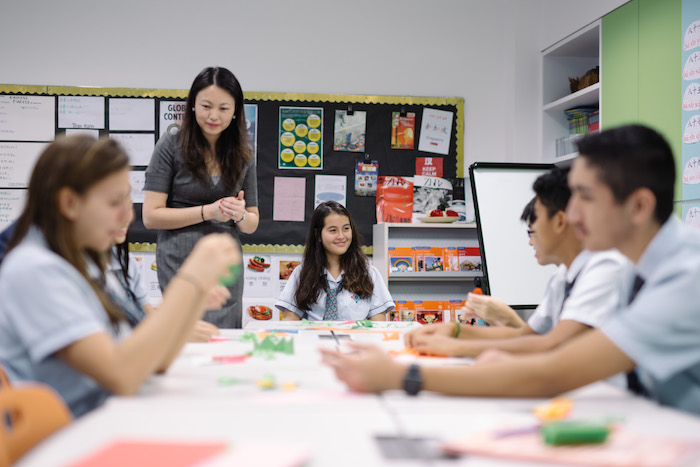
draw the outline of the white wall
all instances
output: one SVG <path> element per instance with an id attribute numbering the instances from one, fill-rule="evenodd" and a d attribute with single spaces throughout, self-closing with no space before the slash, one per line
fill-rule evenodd
<path id="1" fill-rule="evenodd" d="M 465 101 L 465 166 L 477 161 L 539 161 L 540 112 L 540 51 L 625 2 L 620 0 L 589 0 L 583 11 L 578 0 L 288 0 L 123 0 L 108 2 L 96 0 L 3 0 L 0 6 L 0 43 L 3 49 L 0 65 L 0 84 L 21 84 L 188 89 L 194 76 L 207 65 L 226 66 L 238 76 L 245 90 L 256 91 L 463 97 Z"/>

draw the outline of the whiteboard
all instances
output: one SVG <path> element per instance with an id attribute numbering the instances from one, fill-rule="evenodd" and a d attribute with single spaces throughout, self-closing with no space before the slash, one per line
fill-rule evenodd
<path id="1" fill-rule="evenodd" d="M 539 304 L 547 283 L 556 270 L 555 265 L 541 266 L 537 263 L 533 249 L 529 244 L 527 234 L 527 225 L 520 220 L 524 207 L 535 195 L 532 186 L 536 178 L 552 169 L 554 165 L 544 164 L 502 163 L 485 163 L 477 162 L 468 167 L 473 196 L 486 290 L 491 295 L 505 302 L 514 308 L 533 308 Z"/>

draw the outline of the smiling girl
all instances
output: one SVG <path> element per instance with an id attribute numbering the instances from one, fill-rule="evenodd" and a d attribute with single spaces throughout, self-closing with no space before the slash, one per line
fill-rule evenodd
<path id="1" fill-rule="evenodd" d="M 298 320 L 305 318 L 312 320 L 361 320 L 368 319 L 382 321 L 386 320 L 386 313 L 394 308 L 394 302 L 377 269 L 369 263 L 368 259 L 361 249 L 360 240 L 353 221 L 345 207 L 334 201 L 328 201 L 319 205 L 312 214 L 310 228 L 307 238 L 302 264 L 293 271 L 276 305 L 284 314 L 285 320 Z"/>

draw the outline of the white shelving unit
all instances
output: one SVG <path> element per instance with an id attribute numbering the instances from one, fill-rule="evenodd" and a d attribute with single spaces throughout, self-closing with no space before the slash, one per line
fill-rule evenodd
<path id="1" fill-rule="evenodd" d="M 409 247 L 422 246 L 445 247 L 478 247 L 476 224 L 420 224 L 398 223 L 380 223 L 373 226 L 373 263 L 380 273 L 395 300 L 436 300 L 465 299 L 468 292 L 472 290 L 474 277 L 482 277 L 482 271 L 444 271 L 389 274 L 388 248 L 393 247 Z"/>
<path id="2" fill-rule="evenodd" d="M 558 157 L 556 155 L 556 140 L 569 135 L 568 122 L 564 111 L 572 107 L 598 105 L 602 122 L 601 92 L 602 80 L 602 70 L 599 69 L 600 82 L 571 94 L 568 78 L 582 77 L 587 71 L 600 65 L 601 23 L 596 21 L 546 49 L 542 53 L 542 94 L 543 98 L 542 117 L 542 155 L 544 163 L 556 163 L 572 159 L 578 154 L 574 153 Z"/>

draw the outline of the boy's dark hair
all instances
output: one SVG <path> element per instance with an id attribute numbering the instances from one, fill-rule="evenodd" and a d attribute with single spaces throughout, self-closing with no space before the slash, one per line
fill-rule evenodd
<path id="1" fill-rule="evenodd" d="M 534 207 L 536 198 L 534 196 L 525 206 L 521 215 L 520 220 L 526 223 L 528 226 L 532 224 L 536 221 L 536 216 Z"/>
<path id="2" fill-rule="evenodd" d="M 546 173 L 538 177 L 533 184 L 533 189 L 535 192 L 535 197 L 547 210 L 549 218 L 553 217 L 558 211 L 565 211 L 571 194 L 567 181 L 569 169 L 557 167 Z M 532 222 L 537 219 L 534 213 L 534 199 L 533 202 L 533 217 Z"/>
<path id="3" fill-rule="evenodd" d="M 628 125 L 585 136 L 576 142 L 580 156 L 597 171 L 598 179 L 610 188 L 617 202 L 622 203 L 638 188 L 647 188 L 656 196 L 655 219 L 662 225 L 669 217 L 673 209 L 673 200 L 675 177 L 675 165 L 671 148 L 663 136 L 651 128 L 641 125 Z"/>

